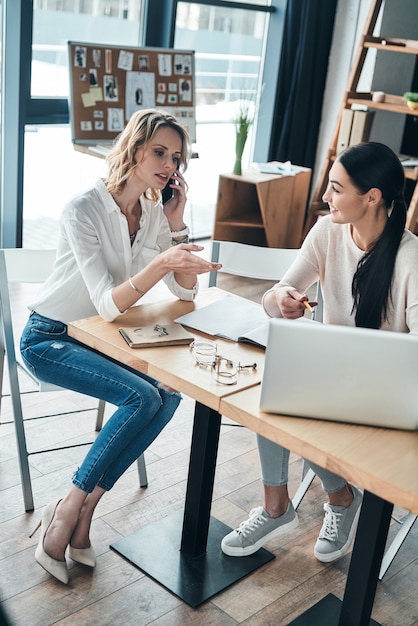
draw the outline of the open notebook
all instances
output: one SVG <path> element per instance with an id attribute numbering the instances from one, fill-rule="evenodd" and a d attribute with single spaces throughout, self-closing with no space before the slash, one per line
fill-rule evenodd
<path id="1" fill-rule="evenodd" d="M 262 382 L 260 408 L 266 412 L 296 416 L 309 417 L 360 424 L 412 430 L 418 429 L 418 335 L 333 325 L 276 319 L 270 321 L 265 364 Z"/>
<path id="2" fill-rule="evenodd" d="M 269 318 L 263 309 L 261 305 L 241 297 L 229 293 L 223 298 L 204 307 L 195 310 L 176 319 L 176 322 L 208 334 L 214 336 L 240 342 L 252 343 L 259 346 L 265 347 L 267 342 Z"/>

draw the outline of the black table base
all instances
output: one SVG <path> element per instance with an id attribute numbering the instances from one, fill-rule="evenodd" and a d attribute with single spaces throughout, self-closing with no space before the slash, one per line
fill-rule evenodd
<path id="1" fill-rule="evenodd" d="M 156 522 L 137 532 L 111 545 L 112 548 L 188 604 L 195 608 L 213 596 L 268 562 L 275 558 L 273 554 L 263 549 L 251 556 L 242 558 L 224 556 L 220 546 L 222 538 L 231 531 L 230 527 L 210 516 L 221 421 L 221 415 L 216 411 L 196 401 L 184 513 L 176 513 Z"/>
<path id="2" fill-rule="evenodd" d="M 220 546 L 222 538 L 232 529 L 210 516 L 221 422 L 221 415 L 216 411 L 196 401 L 187 487 L 184 512 L 171 515 L 111 545 L 113 549 L 194 608 L 274 558 L 273 554 L 261 549 L 255 554 L 246 558 L 228 557 L 223 554 Z M 342 602 L 331 593 L 288 626 L 380 626 L 370 619 L 392 511 L 393 505 L 365 490 L 344 595 Z"/>
<path id="3" fill-rule="evenodd" d="M 331 594 L 328 595 L 288 625 L 290 626 L 380 626 L 377 622 L 372 620 L 371 616 L 378 580 L 378 576 L 384 552 L 393 506 L 392 504 L 369 492 L 365 491 L 352 553 L 343 600 L 341 601 Z"/>
<path id="4" fill-rule="evenodd" d="M 342 601 L 332 594 L 329 594 L 320 601 L 289 624 L 287 626 L 331 626 L 339 624 L 339 621 L 341 614 Z M 373 620 L 369 620 L 369 626 L 380 626 L 380 624 Z"/>
<path id="5" fill-rule="evenodd" d="M 215 518 L 210 518 L 207 549 L 203 555 L 192 557 L 185 554 L 180 550 L 180 541 L 182 533 L 183 515 L 179 512 L 162 519 L 129 536 L 114 543 L 111 547 L 194 609 L 215 595 L 276 557 L 263 548 L 251 556 L 243 558 L 229 557 L 223 554 L 220 547 L 221 540 L 231 529 Z"/>

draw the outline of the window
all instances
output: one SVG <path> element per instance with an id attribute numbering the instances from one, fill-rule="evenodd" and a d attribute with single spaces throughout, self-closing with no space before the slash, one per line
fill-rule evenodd
<path id="1" fill-rule="evenodd" d="M 128 46 L 140 46 L 140 24 L 142 13 L 142 0 L 102 0 L 98 2 L 94 0 L 34 0 L 33 23 L 32 70 L 31 93 L 32 97 L 68 97 L 69 91 L 67 48 L 67 41 L 79 41 L 114 44 L 124 43 Z"/>
<path id="2" fill-rule="evenodd" d="M 235 160 L 235 128 L 233 120 L 239 113 L 241 99 L 248 99 L 256 106 L 260 95 L 266 32 L 269 24 L 269 13 L 260 11 L 185 2 L 178 2 L 177 7 L 174 48 L 195 51 L 197 141 L 195 146 L 200 158 L 191 161 L 189 169 L 186 174 L 190 189 L 189 198 L 190 215 L 186 216 L 192 229 L 193 237 L 210 236 L 212 232 L 219 174 L 231 171 Z M 246 145 L 243 160 L 244 167 L 250 165 L 252 150 L 252 125 Z"/>
<path id="3" fill-rule="evenodd" d="M 103 174 L 104 161 L 74 151 L 71 142 L 67 100 L 69 93 L 67 42 L 71 40 L 120 45 L 121 40 L 129 46 L 141 46 L 146 2 L 139 0 L 33 0 L 33 35 L 30 125 L 26 126 L 25 140 L 23 206 L 23 246 L 28 247 L 50 247 L 56 245 L 59 215 L 66 200 Z M 202 2 L 172 1 L 177 6 L 174 47 L 195 50 L 197 87 L 197 142 L 195 147 L 200 157 L 191 161 L 187 175 L 190 191 L 186 218 L 194 238 L 211 236 L 219 173 L 232 170 L 235 157 L 235 133 L 233 121 L 240 96 L 245 94 L 257 101 L 261 90 L 267 31 L 274 21 L 278 6 L 284 7 L 286 0 L 260 0 L 253 2 L 237 2 L 237 7 L 219 5 L 213 6 L 206 0 Z M 252 127 L 243 158 L 244 167 L 250 163 L 256 127 Z M 279 32 L 273 36 L 276 52 L 281 36 Z M 274 76 L 268 85 L 274 90 Z M 46 124 L 39 124 L 39 114 Z M 162 30 L 167 25 L 161 21 Z"/>
<path id="4" fill-rule="evenodd" d="M 67 41 L 78 41 L 117 44 L 122 41 L 128 46 L 142 46 L 140 39 L 143 4 L 142 0 L 34 0 L 31 95 L 45 111 L 59 99 L 68 99 L 70 82 L 68 70 Z M 26 127 L 25 145 L 23 205 L 23 247 L 55 247 L 57 239 L 59 215 L 65 202 L 78 191 L 93 183 L 104 171 L 104 161 L 76 152 L 72 147 L 70 125 L 35 124 Z"/>

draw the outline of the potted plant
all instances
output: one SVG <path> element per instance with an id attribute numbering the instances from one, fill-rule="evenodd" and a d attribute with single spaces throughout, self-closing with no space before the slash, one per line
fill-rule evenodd
<path id="1" fill-rule="evenodd" d="M 405 92 L 403 96 L 407 102 L 407 106 L 412 110 L 414 110 L 418 109 L 418 92 Z"/>
<path id="2" fill-rule="evenodd" d="M 254 113 L 251 100 L 244 98 L 239 100 L 239 113 L 235 119 L 233 120 L 235 125 L 236 135 L 235 157 L 235 161 L 233 169 L 233 174 L 242 175 L 242 157 L 249 129 L 254 119 Z"/>

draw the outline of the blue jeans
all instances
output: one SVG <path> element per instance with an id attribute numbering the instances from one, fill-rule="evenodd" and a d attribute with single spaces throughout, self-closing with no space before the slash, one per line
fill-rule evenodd
<path id="1" fill-rule="evenodd" d="M 154 379 L 111 359 L 85 346 L 69 336 L 65 324 L 42 316 L 36 313 L 32 313 L 23 331 L 20 346 L 22 357 L 27 367 L 39 380 L 52 383 L 71 390 L 103 400 L 119 407 L 106 422 L 73 478 L 73 484 L 89 494 L 97 486 L 108 491 L 130 465 L 144 452 L 171 419 L 181 400 L 180 393 L 166 391 Z"/>
<path id="2" fill-rule="evenodd" d="M 262 475 L 262 483 L 268 486 L 282 486 L 288 484 L 288 472 L 289 458 L 290 454 L 289 450 L 257 434 L 257 439 Z M 333 493 L 340 490 L 346 485 L 346 481 L 341 477 L 328 471 L 320 466 L 309 461 L 306 461 L 311 468 L 321 480 L 323 488 L 327 493 Z"/>

